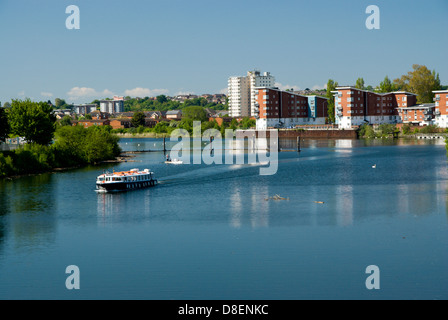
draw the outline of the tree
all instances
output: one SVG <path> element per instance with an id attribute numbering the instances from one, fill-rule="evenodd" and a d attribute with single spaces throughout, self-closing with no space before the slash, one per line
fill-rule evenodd
<path id="1" fill-rule="evenodd" d="M 401 77 L 394 80 L 394 84 L 398 90 L 402 90 L 411 92 L 417 94 L 417 103 L 427 103 L 433 101 L 434 95 L 432 91 L 441 89 L 439 74 L 435 72 L 435 69 L 431 72 L 426 66 L 422 65 L 414 64 L 413 67 L 413 71 L 411 71 Z"/>
<path id="2" fill-rule="evenodd" d="M 55 104 L 56 108 L 62 108 L 65 104 L 66 106 L 66 103 L 64 99 L 56 98 L 55 100 Z"/>
<path id="3" fill-rule="evenodd" d="M 334 123 L 335 121 L 335 112 L 334 97 L 332 91 L 335 91 L 336 87 L 338 87 L 338 83 L 331 79 L 329 79 L 327 83 L 327 91 L 326 96 L 328 100 L 328 118 L 330 123 Z"/>
<path id="4" fill-rule="evenodd" d="M 140 112 L 135 112 L 131 120 L 132 125 L 136 128 L 140 127 L 141 126 L 145 126 L 145 115 L 143 112 L 139 111 Z"/>
<path id="5" fill-rule="evenodd" d="M 378 91 L 380 93 L 386 93 L 390 92 L 395 91 L 395 89 L 394 85 L 387 75 L 381 83 L 380 83 Z"/>
<path id="6" fill-rule="evenodd" d="M 6 111 L 5 109 L 0 107 L 0 142 L 4 142 L 7 137 L 8 137 L 10 128 L 9 129 L 9 125 Z"/>
<path id="7" fill-rule="evenodd" d="M 248 129 L 256 126 L 256 122 L 255 120 L 250 118 L 251 117 L 244 117 L 239 125 L 241 129 Z"/>
<path id="8" fill-rule="evenodd" d="M 362 90 L 365 88 L 365 83 L 363 78 L 358 78 L 356 82 L 356 83 L 355 87 Z"/>
<path id="9" fill-rule="evenodd" d="M 208 120 L 206 111 L 200 106 L 190 106 L 188 107 L 187 107 L 182 110 L 182 114 L 185 119 L 190 119 L 196 121 L 206 121 Z"/>
<path id="10" fill-rule="evenodd" d="M 8 102 L 5 102 L 3 106 L 3 108 L 10 108 L 11 106 L 12 105 Z"/>
<path id="11" fill-rule="evenodd" d="M 56 119 L 52 112 L 52 108 L 45 102 L 33 102 L 29 99 L 24 100 L 13 100 L 9 114 L 9 120 L 11 131 L 11 133 L 25 138 L 26 141 L 30 143 L 35 143 L 43 145 L 48 145 L 52 141 L 55 130 L 55 123 Z"/>
<path id="12" fill-rule="evenodd" d="M 164 95 L 160 95 L 156 97 L 157 101 L 160 103 L 164 103 L 168 101 L 167 97 Z"/>
<path id="13" fill-rule="evenodd" d="M 72 120 L 70 116 L 67 115 L 65 116 L 61 119 L 60 124 L 62 126 L 71 126 L 72 124 L 71 120 Z"/>

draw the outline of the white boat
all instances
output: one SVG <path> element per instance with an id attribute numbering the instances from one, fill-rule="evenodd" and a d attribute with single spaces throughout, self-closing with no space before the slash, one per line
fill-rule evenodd
<path id="1" fill-rule="evenodd" d="M 114 172 L 110 173 L 106 172 L 98 176 L 96 182 L 96 192 L 106 193 L 107 192 L 116 192 L 125 191 L 150 187 L 156 186 L 158 182 L 154 177 L 154 173 L 147 169 L 141 171 L 138 169 L 131 169 L 130 171 Z"/>
<path id="2" fill-rule="evenodd" d="M 166 160 L 165 163 L 168 164 L 183 164 L 183 161 L 178 159 L 169 159 L 171 160 Z"/>

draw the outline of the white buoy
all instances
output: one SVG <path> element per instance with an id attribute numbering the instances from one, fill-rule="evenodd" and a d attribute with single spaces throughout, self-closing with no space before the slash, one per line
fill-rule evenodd
<path id="1" fill-rule="evenodd" d="M 376 164 L 372 166 L 372 168 L 376 168 Z"/>

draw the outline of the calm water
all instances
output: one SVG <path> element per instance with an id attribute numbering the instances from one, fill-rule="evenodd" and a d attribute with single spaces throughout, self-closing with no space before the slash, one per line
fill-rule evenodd
<path id="1" fill-rule="evenodd" d="M 88 168 L 55 174 L 47 174 L 0 182 L 0 299 L 353 299 L 448 299 L 448 220 L 447 215 L 448 181 L 446 152 L 443 143 L 431 141 L 370 142 L 343 140 L 305 141 L 300 157 L 294 152 L 280 152 L 278 173 L 271 176 L 259 176 L 259 167 L 248 165 L 165 165 L 163 153 L 155 152 L 140 154 L 131 162 Z M 124 170 L 134 168 L 152 168 L 162 184 L 155 188 L 116 194 L 98 194 L 94 192 L 96 176 L 105 169 Z M 120 142 L 125 150 L 147 150 L 160 146 L 160 139 L 125 139 Z M 76 264 L 80 270 L 81 290 L 67 290 L 65 267 Z M 376 264 L 380 269 L 380 290 L 367 290 L 365 268 Z M 290 200 L 284 201 L 264 200 L 277 194 Z"/>

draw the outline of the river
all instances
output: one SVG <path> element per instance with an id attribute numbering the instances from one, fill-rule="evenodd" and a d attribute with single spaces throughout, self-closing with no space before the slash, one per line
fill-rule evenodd
<path id="1" fill-rule="evenodd" d="M 119 163 L 0 181 L 0 299 L 229 299 L 234 300 L 257 299 L 448 299 L 448 221 L 447 217 L 448 181 L 446 149 L 441 141 L 385 140 L 311 140 L 303 142 L 301 154 L 291 151 L 278 153 L 278 171 L 272 175 L 260 175 L 260 166 L 247 164 L 202 164 L 166 165 L 163 152 L 148 152 L 136 154 L 132 162 Z M 114 194 L 96 194 L 95 177 L 104 170 L 126 170 L 151 168 L 161 184 L 153 188 Z M 121 139 L 122 149 L 130 151 L 160 149 L 161 139 Z M 78 266 L 80 289 L 70 290 L 66 286 L 66 266 Z M 368 288 L 366 267 L 374 265 L 378 268 L 378 288 Z M 277 194 L 286 200 L 271 199 Z M 294 148 L 294 143 L 285 143 L 286 147 Z"/>

